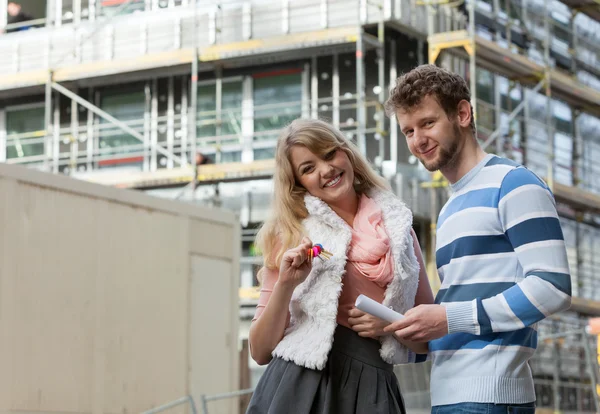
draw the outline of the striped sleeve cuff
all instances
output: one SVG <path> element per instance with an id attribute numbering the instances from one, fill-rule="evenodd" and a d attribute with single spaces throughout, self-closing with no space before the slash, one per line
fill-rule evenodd
<path id="1" fill-rule="evenodd" d="M 477 322 L 476 307 L 474 300 L 467 302 L 455 302 L 445 303 L 446 313 L 448 324 L 448 333 L 450 334 L 460 332 L 474 334 L 479 334 L 479 327 Z"/>

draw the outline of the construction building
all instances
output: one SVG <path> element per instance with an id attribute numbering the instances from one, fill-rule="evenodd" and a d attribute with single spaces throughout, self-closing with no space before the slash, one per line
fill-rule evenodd
<path id="1" fill-rule="evenodd" d="M 448 196 L 447 183 L 438 175 L 430 175 L 409 152 L 394 120 L 385 118 L 382 104 L 395 77 L 421 63 L 434 62 L 461 74 L 469 82 L 474 98 L 478 136 L 486 151 L 516 159 L 547 180 L 555 195 L 568 248 L 573 284 L 573 309 L 540 325 L 540 348 L 532 364 L 537 383 L 538 406 L 566 412 L 594 412 L 598 409 L 597 364 L 584 350 L 582 337 L 566 331 L 584 326 L 589 316 L 600 315 L 600 260 L 594 253 L 600 243 L 600 168 L 592 162 L 600 153 L 600 4 L 597 0 L 307 0 L 143 0 L 23 0 L 22 7 L 40 11 L 33 22 L 8 25 L 0 40 L 0 160 L 122 188 L 138 189 L 154 195 L 227 208 L 238 212 L 243 228 L 240 285 L 242 328 L 247 327 L 256 302 L 256 271 L 262 261 L 253 248 L 254 235 L 269 209 L 277 132 L 297 116 L 328 119 L 354 141 L 416 215 L 414 225 L 424 251 L 433 288 L 439 287 L 433 257 L 436 215 Z M 414 405 L 425 404 L 424 387 L 414 390 Z M 4 18 L 8 0 L 0 0 L 0 16 Z M 197 152 L 203 161 L 195 170 Z M 410 373 L 426 380 L 423 371 Z"/>

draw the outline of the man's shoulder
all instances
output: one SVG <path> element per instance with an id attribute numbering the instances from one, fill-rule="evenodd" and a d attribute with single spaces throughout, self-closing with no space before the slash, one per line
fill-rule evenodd
<path id="1" fill-rule="evenodd" d="M 486 164 L 482 170 L 483 174 L 487 179 L 501 184 L 505 177 L 510 173 L 517 170 L 525 168 L 520 164 L 513 160 L 506 158 L 497 156 L 493 156 Z"/>
<path id="2" fill-rule="evenodd" d="M 529 169 L 523 166 L 520 166 L 506 173 L 502 180 L 500 188 L 500 199 L 512 192 L 518 189 L 521 191 L 525 191 L 528 189 L 539 187 L 551 193 L 551 191 L 546 182 L 538 175 Z"/>
<path id="3" fill-rule="evenodd" d="M 494 155 L 492 155 L 478 173 L 471 179 L 469 183 L 460 190 L 453 194 L 453 198 L 455 198 L 477 190 L 480 192 L 484 191 L 490 194 L 497 193 L 505 177 L 512 171 L 523 168 L 523 166 L 512 160 Z"/>
<path id="4" fill-rule="evenodd" d="M 502 166 L 506 166 L 508 170 L 509 169 L 513 169 L 515 168 L 522 167 L 522 165 L 515 161 L 504 157 L 496 156 L 498 155 L 493 155 L 487 163 L 486 163 L 485 167 Z"/>
<path id="5" fill-rule="evenodd" d="M 538 185 L 544 188 L 549 189 L 546 183 L 541 177 L 531 170 L 523 165 L 513 160 L 506 158 L 497 156 L 493 156 L 486 164 L 483 170 L 482 179 L 495 186 L 502 192 L 506 193 L 519 186 L 533 184 Z"/>

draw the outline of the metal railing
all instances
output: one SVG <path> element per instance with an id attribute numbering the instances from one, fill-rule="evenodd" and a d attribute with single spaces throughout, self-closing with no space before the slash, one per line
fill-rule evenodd
<path id="1" fill-rule="evenodd" d="M 254 388 L 246 389 L 235 391 L 223 393 L 211 395 L 206 395 L 204 394 L 200 396 L 202 409 L 202 414 L 209 414 L 208 402 L 222 400 L 241 396 L 251 394 L 254 392 Z"/>
<path id="2" fill-rule="evenodd" d="M 250 394 L 254 393 L 254 388 L 240 390 L 210 395 L 204 394 L 200 395 L 202 414 L 209 414 L 209 410 L 208 403 L 212 401 L 218 401 Z M 143 412 L 140 414 L 157 414 L 178 406 L 189 404 L 191 412 L 191 414 L 198 414 L 196 405 L 192 396 L 188 395 L 178 399 Z"/>
<path id="3" fill-rule="evenodd" d="M 198 414 L 194 400 L 190 395 L 183 397 L 155 408 L 145 411 L 141 414 L 156 414 L 178 406 L 186 404 L 190 404 L 191 414 Z"/>

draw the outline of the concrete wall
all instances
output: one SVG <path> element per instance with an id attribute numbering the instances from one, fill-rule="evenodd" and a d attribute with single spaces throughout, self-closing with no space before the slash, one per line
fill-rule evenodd
<path id="1" fill-rule="evenodd" d="M 198 402 L 199 396 L 238 389 L 237 311 L 239 267 L 239 222 L 233 214 L 204 209 L 128 191 L 118 190 L 13 166 L 0 165 L 0 413 L 137 413 L 192 393 Z M 211 404 L 212 412 L 236 412 L 233 400 Z M 183 408 L 169 412 L 185 412 Z"/>

